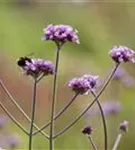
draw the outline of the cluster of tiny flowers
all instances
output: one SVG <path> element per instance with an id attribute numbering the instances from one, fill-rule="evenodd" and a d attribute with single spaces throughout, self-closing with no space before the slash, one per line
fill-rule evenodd
<path id="1" fill-rule="evenodd" d="M 130 62 L 135 62 L 135 61 L 134 57 L 133 59 L 135 52 L 127 47 L 123 46 L 115 46 L 110 50 L 109 54 L 116 63 L 127 62 L 132 61 Z"/>
<path id="2" fill-rule="evenodd" d="M 98 76 L 94 76 L 86 74 L 82 76 L 84 77 L 82 78 L 85 78 L 89 83 L 91 89 L 97 88 L 96 87 L 98 79 Z"/>
<path id="3" fill-rule="evenodd" d="M 7 149 L 13 149 L 17 148 L 20 143 L 20 139 L 18 135 L 14 134 L 13 134 L 6 132 L 6 134 L 2 131 L 5 131 L 5 128 L 9 121 L 7 117 L 8 116 L 0 115 L 0 146 L 0 150 L 5 150 L 1 148 L 2 147 L 7 148 L 5 149 L 9 148 Z M 7 128 L 6 131 L 8 131 Z"/>
<path id="4" fill-rule="evenodd" d="M 116 71 L 113 76 L 113 80 L 119 80 L 123 78 L 123 77 L 126 73 L 125 69 L 120 67 L 116 70 Z"/>
<path id="5" fill-rule="evenodd" d="M 24 66 L 22 66 L 23 70 L 25 71 L 27 75 L 30 75 L 34 77 L 37 77 L 42 74 L 46 75 L 53 74 L 54 72 L 54 66 L 52 62 L 41 59 L 38 59 L 35 58 L 31 59 L 31 61 L 27 61 L 27 59 Z"/>
<path id="6" fill-rule="evenodd" d="M 105 102 L 103 103 L 102 106 L 103 111 L 106 116 L 109 115 L 115 115 L 119 113 L 121 109 L 121 105 L 118 101 L 117 103 L 116 100 L 111 100 L 113 101 Z"/>
<path id="7" fill-rule="evenodd" d="M 71 87 L 74 92 L 81 94 L 88 94 L 88 92 L 94 89 L 97 83 L 97 81 L 98 77 L 96 76 L 87 75 L 83 75 L 82 77 L 77 78 L 73 78 L 73 79 L 69 81 L 68 86 Z"/>
<path id="8" fill-rule="evenodd" d="M 44 30 L 44 35 L 42 39 L 45 40 L 51 40 L 56 42 L 59 43 L 59 42 L 63 44 L 64 43 L 69 41 L 70 42 L 79 44 L 79 38 L 77 34 L 78 32 L 77 30 L 72 28 L 71 26 L 67 25 L 61 25 L 63 24 L 59 25 L 53 25 L 51 24 L 49 25 L 45 28 L 44 28 L 43 32 Z"/>

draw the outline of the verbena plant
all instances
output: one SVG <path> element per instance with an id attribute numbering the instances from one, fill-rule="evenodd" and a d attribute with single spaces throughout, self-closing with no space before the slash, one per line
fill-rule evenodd
<path id="1" fill-rule="evenodd" d="M 55 42 L 56 46 L 55 54 L 56 53 L 55 65 L 50 61 L 37 58 L 22 57 L 18 60 L 17 64 L 24 72 L 27 76 L 31 76 L 33 80 L 33 92 L 31 108 L 31 117 L 29 117 L 15 100 L 2 81 L 0 79 L 0 84 L 3 90 L 11 101 L 25 118 L 30 122 L 30 127 L 29 131 L 23 127 L 23 125 L 17 121 L 5 107 L 0 101 L 0 105 L 4 111 L 11 119 L 29 138 L 29 142 L 28 149 L 32 150 L 32 140 L 34 136 L 40 133 L 48 140 L 49 144 L 49 150 L 53 150 L 55 146 L 54 143 L 54 139 L 65 133 L 67 131 L 78 122 L 81 117 L 97 102 L 101 115 L 103 125 L 104 137 L 104 150 L 108 150 L 108 138 L 106 121 L 103 109 L 100 103 L 99 99 L 102 94 L 111 80 L 116 71 L 122 62 L 134 62 L 134 56 L 135 52 L 127 47 L 123 46 L 114 46 L 109 52 L 110 56 L 115 63 L 114 68 L 108 77 L 98 93 L 96 91 L 97 87 L 97 83 L 99 78 L 96 74 L 96 76 L 85 74 L 82 76 L 74 78 L 68 82 L 68 86 L 73 90 L 74 94 L 71 100 L 55 115 L 55 111 L 57 100 L 57 80 L 58 76 L 59 56 L 61 51 L 66 43 L 70 42 L 72 43 L 79 44 L 79 38 L 77 30 L 68 25 L 48 25 L 44 30 L 44 35 L 42 38 L 43 41 L 47 41 L 49 40 Z M 38 127 L 34 122 L 35 114 L 36 100 L 37 90 L 37 86 L 43 78 L 49 75 L 53 75 L 53 89 L 50 121 L 45 124 L 41 127 Z M 93 101 L 87 105 L 87 106 L 78 116 L 74 118 L 74 120 L 63 128 L 58 133 L 54 134 L 54 129 L 55 121 L 68 109 L 75 99 L 81 95 L 85 95 L 88 94 L 93 94 Z M 128 122 L 124 121 L 120 123 L 118 136 L 112 150 L 116 150 L 123 134 L 123 133 L 127 132 Z M 92 126 L 87 126 L 83 128 L 82 133 L 87 135 L 94 150 L 98 150 L 97 146 L 92 138 Z M 46 127 L 50 126 L 50 130 L 49 135 L 43 131 Z M 35 127 L 36 131 L 32 131 Z"/>

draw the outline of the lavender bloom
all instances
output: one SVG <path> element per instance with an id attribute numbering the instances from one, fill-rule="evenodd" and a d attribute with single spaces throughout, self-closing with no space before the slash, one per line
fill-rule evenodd
<path id="1" fill-rule="evenodd" d="M 81 77 L 85 78 L 89 83 L 90 87 L 91 90 L 96 88 L 98 77 L 99 76 L 94 76 L 86 74 Z"/>
<path id="2" fill-rule="evenodd" d="M 8 136 L 7 138 L 7 142 L 10 148 L 13 149 L 17 147 L 20 143 L 19 137 L 15 135 L 11 136 Z"/>
<path id="3" fill-rule="evenodd" d="M 124 75 L 125 74 L 127 73 L 125 72 L 124 68 L 118 68 L 114 74 L 113 77 L 113 79 L 117 80 L 121 79 Z"/>
<path id="4" fill-rule="evenodd" d="M 77 30 L 72 28 L 71 26 L 67 25 L 55 25 L 51 24 L 47 26 L 44 30 L 44 35 L 42 39 L 45 40 L 51 40 L 57 42 L 55 43 L 59 43 L 64 44 L 66 42 L 70 42 L 79 44 L 79 38 L 77 34 L 78 32 Z"/>
<path id="5" fill-rule="evenodd" d="M 70 86 L 74 92 L 81 94 L 87 94 L 88 93 L 90 89 L 90 85 L 88 80 L 84 78 L 75 78 L 71 80 L 70 80 L 68 84 L 69 88 Z"/>
<path id="6" fill-rule="evenodd" d="M 106 117 L 107 116 L 111 116 L 116 115 L 120 112 L 121 108 L 121 103 L 117 102 L 115 101 L 117 100 L 113 100 L 111 101 L 107 101 L 103 103 L 102 103 L 101 107 L 102 106 L 103 111 Z M 92 107 L 87 113 L 89 117 L 93 117 L 99 115 L 100 113 L 99 109 L 96 107 Z"/>
<path id="7" fill-rule="evenodd" d="M 91 126 L 87 126 L 82 129 L 82 133 L 85 134 L 90 135 L 93 130 L 92 130 Z"/>
<path id="8" fill-rule="evenodd" d="M 135 80 L 132 76 L 128 75 L 126 75 L 122 80 L 122 81 L 127 88 L 132 88 L 135 84 Z"/>
<path id="9" fill-rule="evenodd" d="M 134 57 L 133 59 L 135 52 L 127 47 L 123 46 L 115 46 L 110 50 L 109 54 L 116 63 L 127 62 L 131 61 L 132 62 L 134 63 L 135 61 Z"/>
<path id="10" fill-rule="evenodd" d="M 109 101 L 111 102 L 106 102 L 102 104 L 102 108 L 105 115 L 116 115 L 118 112 L 119 114 L 119 112 L 121 108 L 121 104 L 119 102 L 113 101 Z"/>
<path id="11" fill-rule="evenodd" d="M 0 129 L 1 129 L 7 124 L 8 120 L 9 119 L 5 116 L 4 115 L 0 116 Z"/>
<path id="12" fill-rule="evenodd" d="M 32 59 L 30 60 L 32 61 L 27 61 L 26 59 L 25 64 L 26 65 L 20 66 L 23 70 L 24 70 L 27 75 L 30 75 L 34 77 L 37 77 L 42 74 L 46 75 L 53 74 L 54 72 L 54 64 L 53 66 L 52 62 L 41 59 L 38 59 L 34 58 Z"/>
<path id="13" fill-rule="evenodd" d="M 124 121 L 120 123 L 119 128 L 120 131 L 123 132 L 128 132 L 128 123 L 129 125 L 128 121 L 124 120 Z"/>

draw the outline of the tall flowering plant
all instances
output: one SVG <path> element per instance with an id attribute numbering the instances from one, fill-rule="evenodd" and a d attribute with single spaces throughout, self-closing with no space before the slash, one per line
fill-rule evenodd
<path id="1" fill-rule="evenodd" d="M 28 150 L 32 150 L 33 137 L 39 133 L 40 133 L 48 140 L 49 144 L 49 150 L 55 150 L 54 140 L 58 137 L 63 134 L 67 131 L 78 122 L 83 115 L 96 103 L 100 111 L 103 126 L 104 138 L 104 150 L 108 150 L 108 137 L 106 119 L 102 106 L 99 99 L 102 94 L 110 82 L 113 76 L 116 72 L 121 63 L 125 62 L 134 62 L 134 56 L 135 52 L 127 47 L 123 46 L 116 46 L 111 49 L 109 53 L 110 56 L 115 63 L 114 68 L 108 77 L 98 93 L 97 92 L 97 84 L 99 76 L 95 75 L 85 74 L 79 77 L 75 77 L 68 82 L 67 85 L 72 90 L 74 94 L 71 100 L 56 114 L 55 111 L 57 100 L 57 88 L 58 84 L 57 84 L 59 64 L 60 52 L 64 45 L 69 42 L 73 43 L 78 44 L 80 43 L 78 34 L 77 30 L 68 25 L 51 25 L 53 24 L 47 26 L 44 30 L 44 34 L 42 38 L 43 41 L 53 41 L 56 45 L 56 52 L 55 50 L 56 56 L 55 63 L 54 65 L 51 61 L 38 58 L 21 57 L 17 62 L 18 66 L 22 69 L 25 74 L 33 79 L 33 91 L 31 109 L 31 116 L 29 117 L 26 113 L 15 100 L 11 94 L 6 87 L 2 80 L 0 80 L 0 84 L 3 90 L 7 95 L 10 100 L 16 107 L 20 112 L 30 123 L 29 130 L 25 129 L 21 123 L 13 116 L 11 114 L 8 109 L 4 106 L 2 102 L 0 102 L 0 105 L 3 110 L 11 119 L 29 138 L 28 144 Z M 35 123 L 35 113 L 37 89 L 37 84 L 44 78 L 49 75 L 53 76 L 53 82 L 51 112 L 50 121 L 42 126 L 43 127 L 38 127 Z M 54 134 L 55 120 L 59 118 L 70 106 L 80 95 L 93 95 L 93 100 L 74 120 L 58 132 L 59 133 Z M 116 150 L 122 136 L 127 130 L 128 122 L 123 120 L 119 127 L 119 133 L 115 143 L 112 149 Z M 87 124 L 82 130 L 83 134 L 87 135 L 94 150 L 98 149 L 92 137 L 93 130 L 91 126 Z M 51 131 L 47 135 L 43 130 L 49 126 Z M 35 127 L 36 131 L 33 130 Z"/>

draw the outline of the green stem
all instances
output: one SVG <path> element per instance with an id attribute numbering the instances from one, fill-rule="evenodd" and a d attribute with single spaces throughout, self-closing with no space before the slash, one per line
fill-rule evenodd
<path id="1" fill-rule="evenodd" d="M 54 148 L 53 133 L 54 135 L 54 117 L 55 113 L 56 99 L 56 95 L 57 91 L 56 93 L 57 85 L 57 80 L 58 70 L 59 58 L 59 54 L 61 47 L 60 45 L 57 45 L 56 55 L 55 70 L 53 86 L 53 92 L 52 101 L 51 116 L 50 131 L 49 147 L 50 150 L 51 150 L 55 149 Z"/>
<path id="2" fill-rule="evenodd" d="M 0 106 L 3 110 L 15 124 L 26 134 L 29 135 L 28 131 L 16 120 L 6 108 L 0 101 Z"/>
<path id="3" fill-rule="evenodd" d="M 103 124 L 104 132 L 104 138 L 105 144 L 104 142 L 105 148 L 105 150 L 107 150 L 108 140 L 107 132 L 107 128 L 105 116 L 101 105 L 98 99 L 96 100 L 98 101 L 96 101 L 98 105 L 100 111 Z M 96 92 L 91 91 L 92 95 L 96 98 L 97 97 L 95 93 Z"/>
<path id="4" fill-rule="evenodd" d="M 56 114 L 56 117 L 55 115 L 54 120 L 58 119 L 67 109 L 73 102 L 79 94 L 78 92 L 77 94 L 75 94 L 73 98 L 69 101 L 63 109 L 58 112 L 58 114 Z M 50 125 L 51 122 L 50 121 L 38 130 L 33 133 L 33 135 L 35 135 L 43 130 Z"/>
<path id="5" fill-rule="evenodd" d="M 55 135 L 54 136 L 53 138 L 55 139 L 56 138 L 65 132 L 70 128 L 76 123 L 77 123 L 80 118 L 90 109 L 100 96 L 103 92 L 111 80 L 112 77 L 117 69 L 119 65 L 120 64 L 116 64 L 116 65 L 108 78 L 100 91 L 97 96 L 93 101 L 92 103 L 88 105 L 88 107 L 84 109 L 82 113 L 75 118 L 73 122 L 72 122 L 59 132 Z"/>
<path id="6" fill-rule="evenodd" d="M 35 116 L 35 112 L 36 100 L 37 84 L 37 80 L 35 78 L 34 82 L 33 91 L 32 103 L 31 107 L 32 105 L 31 114 L 31 123 L 30 127 L 29 140 L 29 150 L 32 150 L 32 140 L 33 134 L 32 136 L 33 132 L 33 125 Z"/>
<path id="7" fill-rule="evenodd" d="M 116 140 L 114 145 L 112 149 L 113 150 L 117 150 L 119 144 L 122 137 L 122 133 L 119 133 Z"/>
<path id="8" fill-rule="evenodd" d="M 93 139 L 91 135 L 88 136 L 88 137 L 93 148 L 93 150 L 98 150 L 95 143 L 94 143 Z"/>
<path id="9" fill-rule="evenodd" d="M 0 84 L 3 90 L 11 101 L 21 113 L 31 124 L 31 119 L 29 117 L 20 106 L 15 100 L 4 84 L 0 78 Z M 39 132 L 46 137 L 48 140 L 49 138 L 49 136 L 45 133 L 42 131 Z M 34 122 L 33 126 L 38 130 L 40 129 Z"/>

